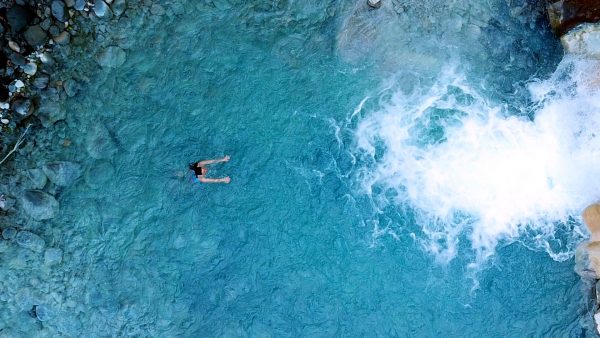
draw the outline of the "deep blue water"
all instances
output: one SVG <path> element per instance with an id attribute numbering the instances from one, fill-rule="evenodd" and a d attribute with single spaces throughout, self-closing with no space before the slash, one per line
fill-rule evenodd
<path id="1" fill-rule="evenodd" d="M 253 4 L 226 2 L 220 4 L 163 4 L 165 15 L 123 20 L 118 28 L 136 36 L 120 44 L 127 47 L 126 63 L 115 69 L 98 71 L 75 97 L 67 100 L 67 121 L 61 122 L 66 134 L 57 136 L 45 160 L 70 160 L 85 166 L 84 176 L 73 186 L 58 193 L 62 211 L 50 226 L 36 229 L 48 242 L 65 250 L 63 263 L 47 274 L 43 283 L 49 292 L 31 285 L 26 287 L 53 310 L 53 319 L 36 326 L 28 321 L 8 327 L 14 332 L 38 331 L 39 335 L 138 336 L 169 337 L 329 337 L 334 336 L 497 337 L 586 336 L 580 321 L 586 312 L 585 297 L 571 259 L 561 262 L 519 240 L 501 241 L 494 254 L 474 269 L 469 234 L 459 234 L 458 255 L 445 264 L 427 249 L 427 237 L 415 211 L 407 204 L 379 204 L 376 199 L 392 192 L 365 194 L 361 180 L 373 164 L 356 146 L 356 128 L 362 119 L 378 112 L 378 104 L 390 97 L 388 87 L 409 91 L 429 87 L 448 64 L 458 67 L 470 83 L 493 101 L 508 104 L 510 114 L 527 115 L 528 95 L 523 83 L 531 77 L 551 74 L 562 53 L 538 16 L 510 17 L 511 6 L 502 1 L 412 4 L 398 14 L 388 2 L 379 12 L 365 12 L 353 3 L 277 1 Z M 232 177 L 230 185 L 193 183 L 187 163 L 230 154 L 231 162 L 214 166 L 210 174 Z M 366 96 L 374 98 L 353 117 L 353 113 Z M 357 16 L 360 29 L 353 29 L 351 18 Z M 73 141 L 69 148 L 61 145 L 63 137 Z M 425 124 L 421 133 L 437 132 Z M 389 27 L 400 24 L 402 36 Z M 483 19 L 486 27 L 473 26 Z"/>

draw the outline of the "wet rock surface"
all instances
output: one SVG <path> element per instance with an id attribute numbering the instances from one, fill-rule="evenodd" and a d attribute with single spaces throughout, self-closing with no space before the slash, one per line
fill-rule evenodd
<path id="1" fill-rule="evenodd" d="M 31 217 L 36 220 L 44 220 L 54 218 L 58 212 L 59 204 L 57 200 L 51 195 L 42 191 L 36 190 L 28 190 L 23 194 L 22 203 L 23 210 Z"/>
<path id="2" fill-rule="evenodd" d="M 548 13 L 552 28 L 557 35 L 561 36 L 578 25 L 584 23 L 592 23 L 600 21 L 600 3 L 596 0 L 562 0 L 560 1 L 550 1 L 548 8 Z"/>

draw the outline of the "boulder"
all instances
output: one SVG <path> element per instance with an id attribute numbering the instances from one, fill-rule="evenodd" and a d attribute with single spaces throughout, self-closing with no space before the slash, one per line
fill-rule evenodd
<path id="1" fill-rule="evenodd" d="M 43 220 L 50 219 L 56 216 L 59 208 L 59 204 L 57 200 L 52 196 L 42 191 L 36 190 L 28 190 L 23 194 L 22 201 L 22 206 L 25 212 L 35 220 Z"/>
<path id="2" fill-rule="evenodd" d="M 10 27 L 13 32 L 19 32 L 23 30 L 34 16 L 34 15 L 30 10 L 23 6 L 15 5 L 8 9 L 6 13 L 6 19 Z"/>
<path id="3" fill-rule="evenodd" d="M 586 24 L 570 31 L 561 37 L 561 42 L 567 53 L 578 55 L 588 59 L 595 59 L 600 60 L 600 24 Z"/>
<path id="4" fill-rule="evenodd" d="M 45 241 L 39 236 L 28 231 L 20 231 L 16 236 L 16 242 L 21 246 L 36 252 L 42 252 L 45 246 Z"/>
<path id="5" fill-rule="evenodd" d="M 561 0 L 559 1 L 551 1 L 547 8 L 548 8 L 548 14 L 551 26 L 554 31 L 558 36 L 562 36 L 571 29 L 583 23 L 591 23 L 600 21 L 600 7 L 597 0 Z"/>
<path id="6" fill-rule="evenodd" d="M 47 34 L 39 25 L 35 25 L 28 28 L 23 35 L 28 44 L 32 46 L 33 47 L 37 47 L 42 45 L 46 42 L 47 38 Z"/>
<path id="7" fill-rule="evenodd" d="M 82 169 L 80 165 L 76 163 L 64 161 L 58 161 L 46 164 L 43 168 L 44 172 L 51 182 L 59 186 L 69 186 L 82 175 Z"/>

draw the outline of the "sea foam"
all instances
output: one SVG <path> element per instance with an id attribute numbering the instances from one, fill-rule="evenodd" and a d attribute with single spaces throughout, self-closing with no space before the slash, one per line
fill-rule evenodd
<path id="1" fill-rule="evenodd" d="M 600 199 L 600 102 L 599 89 L 582 80 L 593 70 L 594 64 L 566 57 L 550 79 L 530 82 L 528 87 L 533 103 L 527 107 L 517 107 L 491 100 L 456 70 L 446 69 L 430 87 L 406 93 L 400 89 L 381 95 L 387 98 L 372 111 L 364 111 L 356 129 L 357 151 L 368 160 L 359 177 L 362 192 L 369 194 L 377 204 L 393 204 L 412 207 L 423 233 L 419 237 L 425 248 L 435 254 L 440 261 L 448 262 L 458 255 L 460 236 L 468 236 L 476 262 L 485 261 L 499 244 L 519 240 L 529 247 L 546 250 L 557 261 L 571 257 L 575 246 L 585 234 L 578 216 L 585 206 Z"/>

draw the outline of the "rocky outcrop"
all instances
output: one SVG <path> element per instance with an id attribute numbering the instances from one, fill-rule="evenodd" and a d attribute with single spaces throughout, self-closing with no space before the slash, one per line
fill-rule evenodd
<path id="1" fill-rule="evenodd" d="M 600 21 L 600 3 L 596 0 L 561 0 L 559 1 L 551 1 L 548 6 L 548 14 L 552 28 L 557 35 L 562 36 L 570 30 L 583 23 L 592 23 Z"/>

